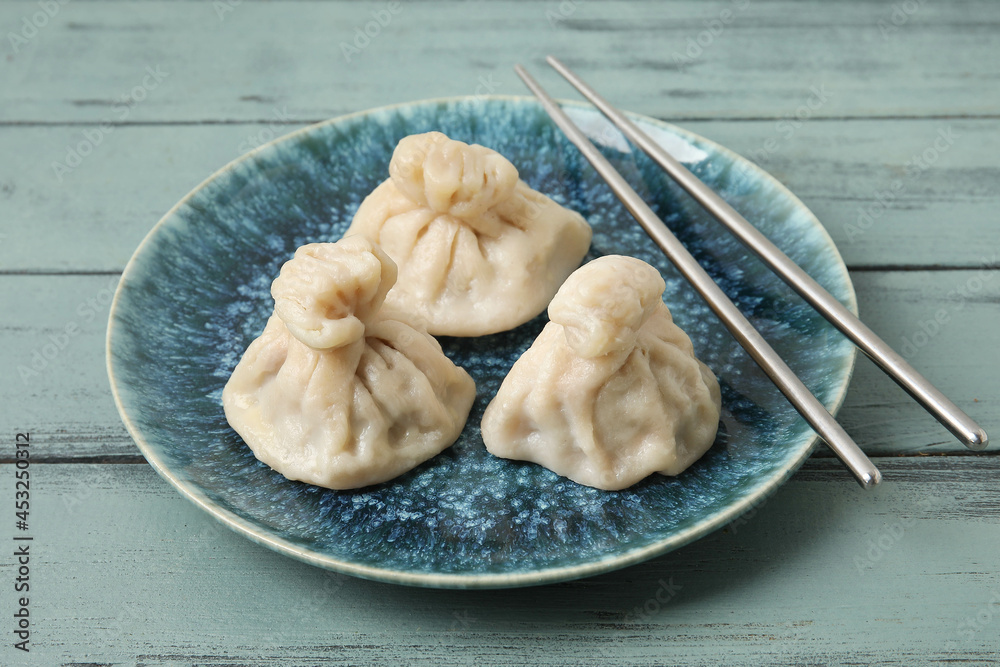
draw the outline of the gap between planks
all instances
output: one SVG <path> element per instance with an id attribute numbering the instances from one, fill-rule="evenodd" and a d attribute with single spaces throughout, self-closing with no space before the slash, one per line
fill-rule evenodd
<path id="1" fill-rule="evenodd" d="M 202 126 L 223 125 L 269 125 L 294 127 L 313 125 L 358 111 L 350 110 L 327 117 L 313 118 L 297 118 L 293 120 L 285 120 L 273 118 L 253 119 L 221 119 L 161 121 L 155 120 L 117 123 L 104 121 L 51 121 L 29 120 L 0 120 L 0 127 L 89 127 L 107 125 L 115 128 L 134 127 Z M 985 113 L 985 114 L 866 115 L 811 116 L 808 122 L 817 122 L 927 120 L 1000 120 L 1000 114 Z M 788 120 L 788 115 L 771 115 L 753 116 L 681 116 L 656 119 L 673 124 L 692 122 L 706 123 L 715 122 L 762 122 Z"/>

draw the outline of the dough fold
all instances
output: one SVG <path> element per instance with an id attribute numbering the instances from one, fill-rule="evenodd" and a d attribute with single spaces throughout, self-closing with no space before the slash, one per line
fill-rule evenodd
<path id="1" fill-rule="evenodd" d="M 579 265 L 590 245 L 592 230 L 580 214 L 565 208 L 521 181 L 514 165 L 494 150 L 453 140 L 438 131 L 403 138 L 396 147 L 389 166 L 390 178 L 379 185 L 361 204 L 347 233 L 364 235 L 378 243 L 399 267 L 399 284 L 386 298 L 391 306 L 426 319 L 429 332 L 436 335 L 477 336 L 512 329 L 541 313 L 566 277 Z"/>
<path id="2" fill-rule="evenodd" d="M 259 459 L 288 478 L 334 489 L 356 488 L 389 480 L 425 461 L 451 445 L 461 433 L 475 396 L 475 383 L 464 370 L 454 365 L 418 320 L 382 305 L 396 280 L 396 266 L 373 242 L 359 236 L 325 244 L 311 244 L 299 248 L 272 284 L 275 309 L 260 337 L 251 343 L 223 390 L 223 403 L 227 419 Z"/>
<path id="3" fill-rule="evenodd" d="M 708 450 L 715 439 L 720 413 L 721 400 L 718 382 L 709 368 L 695 357 L 690 339 L 674 322 L 662 299 L 665 283 L 656 269 L 636 258 L 606 255 L 581 267 L 565 282 L 549 306 L 550 322 L 514 365 L 482 419 L 482 435 L 488 451 L 499 457 L 536 462 L 581 484 L 608 490 L 625 489 L 655 472 L 677 476 Z"/>

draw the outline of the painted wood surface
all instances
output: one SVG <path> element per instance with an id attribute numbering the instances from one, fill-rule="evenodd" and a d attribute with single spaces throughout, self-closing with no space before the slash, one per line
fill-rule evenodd
<path id="1" fill-rule="evenodd" d="M 118 121 L 110 106 L 142 84 L 149 66 L 167 76 L 128 112 L 127 122 L 269 120 L 286 107 L 293 116 L 318 120 L 372 106 L 443 95 L 522 92 L 510 68 L 516 60 L 539 67 L 546 53 L 560 53 L 593 84 L 624 107 L 663 118 L 776 118 L 793 112 L 809 98 L 813 85 L 830 91 L 819 113 L 826 117 L 996 116 L 1000 97 L 995 41 L 1000 6 L 993 2 L 918 2 L 916 9 L 893 20 L 893 3 L 747 0 L 612 2 L 578 0 L 531 2 L 403 2 L 366 46 L 344 56 L 344 47 L 389 3 L 315 2 L 97 2 L 73 0 L 26 44 L 5 44 L 7 57 L 0 79 L 11 103 L 0 108 L 0 121 Z M 24 17 L 40 10 L 34 1 L 17 0 L 0 4 L 0 25 L 16 30 Z"/>
<path id="2" fill-rule="evenodd" d="M 904 122 L 884 120 L 810 120 L 795 129 L 784 120 L 753 121 L 685 122 L 681 125 L 759 162 L 801 198 L 827 227 L 850 267 L 1000 266 L 997 250 L 996 211 L 1000 209 L 1000 120 L 932 119 Z M 128 125 L 114 128 L 73 171 L 56 173 L 52 163 L 66 164 L 68 151 L 88 142 L 85 132 L 96 132 L 92 126 L 0 127 L 0 154 L 18 157 L 0 163 L 0 233 L 7 234 L 0 244 L 0 271 L 67 272 L 120 271 L 149 229 L 178 200 L 217 169 L 261 142 L 296 129 L 300 124 L 237 124 L 229 125 Z"/>
<path id="3" fill-rule="evenodd" d="M 996 366 L 1000 324 L 1000 173 L 999 4 L 990 2 L 756 0 L 678 1 L 402 2 L 368 45 L 346 58 L 342 46 L 390 4 L 313 1 L 131 2 L 0 0 L 0 338 L 0 435 L 31 430 L 34 444 L 32 527 L 33 653 L 14 652 L 4 625 L 0 665 L 613 665 L 1000 664 L 1000 523 L 996 453 L 971 456 L 865 359 L 860 359 L 840 420 L 883 469 L 886 481 L 875 493 L 862 493 L 824 449 L 752 515 L 679 551 L 626 570 L 583 581 L 516 591 L 456 592 L 409 589 L 342 577 L 281 557 L 226 530 L 181 497 L 143 462 L 115 413 L 104 370 L 104 331 L 110 293 L 135 246 L 169 207 L 218 167 L 271 137 L 342 113 L 434 96 L 524 92 L 509 66 L 524 61 L 557 96 L 574 97 L 541 62 L 555 52 L 621 107 L 679 123 L 756 161 L 790 187 L 826 225 L 852 270 L 863 318 L 996 436 L 1000 422 Z M 13 490 L 12 447 L 0 450 L 3 498 Z M 77 167 L 55 170 L 82 142 L 94 145 Z M 0 614 L 10 620 L 15 599 L 0 593 Z M 13 560 L 2 557 L 0 580 L 12 580 Z M 13 520 L 0 521 L 0 539 L 11 543 Z"/>
<path id="4" fill-rule="evenodd" d="M 39 444 L 36 454 L 49 459 L 137 456 L 138 452 L 120 421 L 112 401 L 105 371 L 103 353 L 107 311 L 117 275 L 75 276 L 0 276 L 0 311 L 7 315 L 0 327 L 0 364 L 12 379 L 0 386 L 0 432 L 34 428 Z M 996 374 L 989 350 L 982 348 L 983 337 L 1000 330 L 1000 271 L 857 272 L 853 275 L 862 316 L 875 331 L 910 356 L 912 362 L 944 392 L 992 431 L 1000 429 Z M 953 438 L 868 360 L 861 358 L 839 419 L 867 452 L 880 455 L 919 454 L 966 451 Z M 68 336 L 67 328 L 80 333 Z"/>
<path id="5" fill-rule="evenodd" d="M 341 576 L 287 559 L 228 531 L 180 496 L 145 465 L 36 465 L 38 503 L 33 515 L 33 610 L 38 640 L 30 664 L 255 665 L 595 665 L 713 665 L 888 664 L 905 666 L 952 658 L 982 664 L 1000 659 L 1000 576 L 996 569 L 996 545 L 1000 539 L 998 457 L 880 458 L 887 482 L 872 494 L 861 493 L 834 462 L 813 462 L 757 509 L 724 529 L 673 553 L 617 573 L 541 588 L 481 592 L 410 589 Z M 1 564 L 0 575 L 10 580 L 10 564 Z M 9 478 L 9 463 L 0 472 Z"/>

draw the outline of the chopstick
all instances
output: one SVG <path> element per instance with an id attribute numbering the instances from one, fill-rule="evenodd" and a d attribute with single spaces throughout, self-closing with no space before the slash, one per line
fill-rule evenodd
<path id="1" fill-rule="evenodd" d="M 967 447 L 979 452 L 988 446 L 988 436 L 984 429 L 938 390 L 874 332 L 844 306 L 715 192 L 700 180 L 555 57 L 547 56 L 547 62 L 622 131 L 625 136 L 640 148 L 663 169 L 686 191 L 746 246 L 825 318 L 848 338 Z"/>
<path id="2" fill-rule="evenodd" d="M 693 286 L 740 344 L 812 427 L 852 472 L 863 487 L 868 488 L 880 483 L 881 473 L 809 390 L 665 225 L 544 90 L 519 64 L 514 70 L 541 103 L 548 115 L 587 159 L 627 209 L 653 239 L 679 271 Z"/>

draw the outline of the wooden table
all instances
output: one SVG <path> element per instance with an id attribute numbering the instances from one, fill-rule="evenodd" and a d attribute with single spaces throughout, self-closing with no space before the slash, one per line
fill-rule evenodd
<path id="1" fill-rule="evenodd" d="M 113 406 L 104 368 L 104 337 L 109 300 L 123 266 L 145 233 L 170 206 L 217 168 L 258 144 L 311 122 L 380 105 L 437 96 L 524 92 L 510 66 L 523 61 L 558 95 L 572 95 L 541 63 L 546 52 L 557 53 L 621 107 L 676 122 L 758 161 L 797 194 L 827 226 L 852 271 L 863 318 L 986 428 L 1000 433 L 997 361 L 1000 302 L 1000 48 L 998 3 L 907 0 L 838 3 L 753 0 L 644 2 L 583 0 L 537 2 L 149 2 L 18 0 L 0 3 L 0 228 L 0 435 L 3 439 L 0 616 L 0 664 L 274 665 L 899 664 L 1000 662 L 1000 459 L 994 450 L 972 456 L 865 359 L 859 361 L 841 421 L 885 473 L 883 486 L 866 494 L 822 448 L 772 499 L 729 527 L 664 557 L 606 576 L 535 589 L 465 592 L 410 589 L 339 576 L 280 556 L 220 527 L 158 477 L 137 452 Z M 30 534 L 30 654 L 14 649 L 17 610 L 15 536 Z M 18 532 L 13 515 L 16 433 L 31 432 L 31 529 Z"/>

